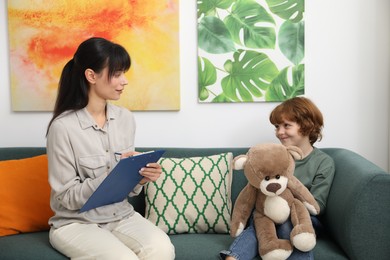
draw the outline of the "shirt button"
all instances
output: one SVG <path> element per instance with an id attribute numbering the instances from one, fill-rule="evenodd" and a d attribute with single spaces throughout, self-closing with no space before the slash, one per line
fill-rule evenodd
<path id="1" fill-rule="evenodd" d="M 107 148 L 106 152 L 108 153 L 109 151 Z"/>
<path id="2" fill-rule="evenodd" d="M 107 166 L 107 169 L 110 169 L 110 166 Z"/>

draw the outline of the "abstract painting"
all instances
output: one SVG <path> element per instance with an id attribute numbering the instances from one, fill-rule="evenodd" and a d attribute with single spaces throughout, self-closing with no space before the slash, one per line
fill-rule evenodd
<path id="1" fill-rule="evenodd" d="M 198 42 L 198 101 L 202 103 L 243 102 L 282 101 L 292 97 L 304 94 L 304 0 L 197 0 Z"/>
<path id="2" fill-rule="evenodd" d="M 8 19 L 10 71 L 12 106 L 13 111 L 53 111 L 59 79 L 63 67 L 72 57 L 79 44 L 84 40 L 91 37 L 102 37 L 123 45 L 128 51 L 132 60 L 132 66 L 126 75 L 129 82 L 120 100 L 115 102 L 132 110 L 180 110 L 179 32 L 179 0 L 145 0 L 139 1 L 127 0 L 82 0 L 78 1 L 68 0 L 57 1 L 45 0 L 8 0 Z"/>

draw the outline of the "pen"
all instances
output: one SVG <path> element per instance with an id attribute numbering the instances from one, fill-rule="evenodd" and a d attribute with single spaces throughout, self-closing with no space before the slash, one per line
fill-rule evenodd
<path id="1" fill-rule="evenodd" d="M 114 152 L 114 155 L 117 162 L 120 160 L 121 160 L 122 153 L 116 152 Z"/>

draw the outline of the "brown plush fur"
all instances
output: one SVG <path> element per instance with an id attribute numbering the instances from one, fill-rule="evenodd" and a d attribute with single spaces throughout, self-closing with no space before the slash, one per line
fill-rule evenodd
<path id="1" fill-rule="evenodd" d="M 314 198 L 304 185 L 293 175 L 295 167 L 294 158 L 299 160 L 302 156 L 302 152 L 299 148 L 294 146 L 286 147 L 280 144 L 260 144 L 249 149 L 246 155 L 241 155 L 235 158 L 233 162 L 235 169 L 243 169 L 248 183 L 240 193 L 235 203 L 232 218 L 231 229 L 230 233 L 234 237 L 238 236 L 242 231 L 246 224 L 254 209 L 254 223 L 259 244 L 259 253 L 262 259 L 286 259 L 292 252 L 294 246 L 302 251 L 309 251 L 314 248 L 316 241 L 315 233 L 311 221 L 309 213 L 316 215 L 319 213 L 319 207 Z M 290 240 L 284 240 L 277 237 L 275 225 L 284 223 L 290 217 L 294 227 L 290 235 Z"/>

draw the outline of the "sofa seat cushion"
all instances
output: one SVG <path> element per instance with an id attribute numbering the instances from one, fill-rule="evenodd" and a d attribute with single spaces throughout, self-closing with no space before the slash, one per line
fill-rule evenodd
<path id="1" fill-rule="evenodd" d="M 176 256 L 175 259 L 219 259 L 219 253 L 221 250 L 225 250 L 229 248 L 234 239 L 227 234 L 179 234 L 177 235 L 170 235 L 170 239 L 175 247 Z"/>
<path id="2" fill-rule="evenodd" d="M 226 234 L 179 234 L 177 235 L 170 235 L 170 238 L 175 247 L 176 257 L 175 259 L 219 259 L 219 252 L 222 250 L 227 250 L 235 239 Z M 322 234 L 317 240 L 317 244 L 313 251 L 315 260 L 326 260 L 330 259 L 335 260 L 346 260 L 348 259 L 344 252 L 330 238 L 327 234 Z M 259 255 L 254 259 L 259 260 Z"/>
<path id="3" fill-rule="evenodd" d="M 318 237 L 317 238 L 317 242 L 315 247 L 313 251 L 314 253 L 314 259 L 322 259 L 347 260 L 348 258 L 341 248 L 334 242 L 327 233 L 323 233 Z"/>
<path id="4" fill-rule="evenodd" d="M 44 231 L 42 232 L 37 232 L 6 236 L 4 237 L 0 237 L 0 259 L 5 260 L 20 260 L 24 259 L 35 260 L 63 260 L 70 259 L 57 251 L 50 245 L 49 240 L 49 231 Z"/>

